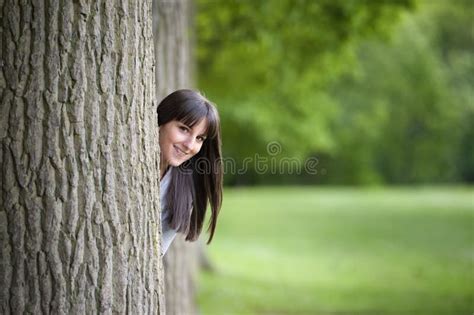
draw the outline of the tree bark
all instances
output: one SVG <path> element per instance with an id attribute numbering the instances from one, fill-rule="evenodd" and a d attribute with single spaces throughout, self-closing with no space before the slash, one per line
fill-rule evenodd
<path id="1" fill-rule="evenodd" d="M 155 57 L 157 65 L 156 70 L 157 95 L 160 100 L 173 91 L 182 88 L 190 88 L 192 85 L 192 77 L 191 40 L 190 33 L 191 5 L 190 0 L 154 0 L 153 18 L 154 30 Z"/>
<path id="2" fill-rule="evenodd" d="M 190 24 L 191 13 L 189 0 L 154 0 L 154 20 L 155 54 L 157 65 L 156 71 L 157 91 L 159 101 L 173 91 L 182 88 L 191 88 L 192 84 L 192 70 Z M 190 315 L 197 314 L 197 308 L 195 300 L 195 281 L 197 257 L 195 243 L 184 242 L 184 235 L 178 235 L 164 257 L 166 286 L 165 295 L 167 315 Z"/>
<path id="3" fill-rule="evenodd" d="M 198 307 L 196 301 L 197 252 L 197 243 L 193 243 L 185 242 L 185 235 L 178 235 L 169 249 L 165 256 L 164 262 L 165 270 L 165 287 L 166 285 L 165 295 L 167 315 L 180 315 L 184 314 L 189 315 L 198 314 Z"/>
<path id="4" fill-rule="evenodd" d="M 163 282 L 163 267 L 159 258 L 159 176 L 154 65 L 152 37 L 151 0 L 121 1 L 22 1 L 0 0 L 1 31 L 0 86 L 0 163 L 1 167 L 0 188 L 0 314 L 43 313 L 65 314 L 128 313 L 164 313 Z"/>

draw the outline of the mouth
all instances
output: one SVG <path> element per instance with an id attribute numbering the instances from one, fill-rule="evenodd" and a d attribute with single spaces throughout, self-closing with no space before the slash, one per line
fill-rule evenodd
<path id="1" fill-rule="evenodd" d="M 173 146 L 176 151 L 178 154 L 178 155 L 183 157 L 187 155 L 188 153 L 182 150 L 178 147 L 177 146 Z"/>

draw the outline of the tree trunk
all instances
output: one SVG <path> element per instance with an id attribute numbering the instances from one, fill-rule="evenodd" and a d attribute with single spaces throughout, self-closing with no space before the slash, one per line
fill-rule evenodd
<path id="1" fill-rule="evenodd" d="M 190 2 L 186 0 L 154 0 L 154 20 L 155 54 L 157 62 L 156 75 L 158 100 L 162 99 L 172 91 L 182 88 L 190 88 L 192 84 L 192 65 L 190 49 L 191 45 L 189 33 L 190 29 Z M 165 295 L 167 315 L 188 315 L 197 314 L 197 309 L 195 301 L 195 293 L 196 255 L 194 243 L 185 242 L 183 235 L 178 235 L 169 249 L 164 258 L 166 285 Z"/>
<path id="2" fill-rule="evenodd" d="M 196 253 L 197 243 L 193 243 L 185 242 L 185 235 L 178 235 L 166 254 L 164 259 L 166 286 L 165 295 L 167 315 L 180 315 L 184 314 L 189 315 L 198 314 L 198 307 L 195 299 L 196 295 L 197 255 Z"/>
<path id="3" fill-rule="evenodd" d="M 1 1 L 0 116 L 0 188 L 0 314 L 38 313 L 71 314 L 124 313 L 164 313 L 163 270 L 159 257 L 159 175 L 154 67 L 150 0 L 125 1 L 8 1 Z"/>
<path id="4" fill-rule="evenodd" d="M 157 65 L 156 70 L 157 94 L 159 101 L 173 91 L 182 88 L 190 88 L 192 84 L 192 68 L 191 49 L 190 30 L 191 6 L 189 0 L 154 0 L 153 18 L 154 30 L 155 57 Z"/>

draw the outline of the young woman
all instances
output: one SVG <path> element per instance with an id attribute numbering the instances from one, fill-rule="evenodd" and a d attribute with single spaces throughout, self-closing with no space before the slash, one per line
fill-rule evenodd
<path id="1" fill-rule="evenodd" d="M 208 230 L 210 234 L 208 245 L 213 238 L 222 201 L 222 180 L 223 174 L 221 156 L 220 120 L 217 110 L 213 104 L 198 92 L 187 89 L 175 91 L 162 100 L 157 109 L 159 130 L 160 158 L 160 194 L 162 209 L 161 215 L 162 233 L 162 254 L 164 255 L 178 232 L 186 234 L 186 240 L 196 241 L 201 232 L 207 207 L 210 203 L 211 214 Z"/>

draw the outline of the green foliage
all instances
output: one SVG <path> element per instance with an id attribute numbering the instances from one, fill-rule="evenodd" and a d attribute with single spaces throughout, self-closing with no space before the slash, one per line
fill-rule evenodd
<path id="1" fill-rule="evenodd" d="M 474 294 L 472 266 L 473 262 L 472 224 L 474 217 L 472 202 L 473 189 L 446 187 L 409 189 L 405 188 L 377 189 L 289 188 L 274 188 L 227 189 L 218 234 L 209 248 L 209 253 L 216 268 L 215 273 L 202 275 L 199 287 L 199 306 L 203 314 L 369 314 L 438 315 L 471 314 Z"/>
<path id="2" fill-rule="evenodd" d="M 450 1 L 334 1 L 330 0 L 304 1 L 283 0 L 279 1 L 230 1 L 198 0 L 196 21 L 198 73 L 199 87 L 218 104 L 222 116 L 224 155 L 239 160 L 259 154 L 264 156 L 267 143 L 277 140 L 282 146 L 281 157 L 306 158 L 313 155 L 320 158 L 321 165 L 327 172 L 325 176 L 300 177 L 301 182 L 364 184 L 455 181 L 474 181 L 474 108 L 472 87 L 474 83 L 473 38 L 474 4 L 468 0 Z M 251 171 L 246 173 L 246 181 L 250 183 L 292 181 L 297 177 L 261 177 Z M 239 182 L 235 179 L 227 175 L 227 182 Z"/>
<path id="3" fill-rule="evenodd" d="M 462 180 L 474 182 L 474 129 L 474 93 L 473 89 L 474 83 L 474 34 L 473 30 L 474 24 L 474 2 L 467 0 L 458 0 L 453 3 L 438 2 L 428 3 L 428 9 L 425 23 L 428 34 L 437 55 L 444 65 L 451 90 L 456 102 L 462 106 L 461 118 L 457 122 L 456 131 L 461 134 L 460 144 L 456 152 L 455 164 Z M 429 20 L 434 21 L 430 25 Z"/>
<path id="4" fill-rule="evenodd" d="M 352 61 L 352 46 L 364 36 L 385 34 L 388 26 L 396 19 L 400 9 L 409 6 L 411 0 L 391 1 L 296 1 L 292 0 L 270 1 L 226 1 L 198 0 L 196 23 L 199 86 L 221 107 L 224 136 L 224 147 L 226 154 L 235 157 L 244 157 L 262 150 L 268 141 L 279 141 L 284 149 L 296 156 L 304 156 L 316 149 L 330 151 L 335 146 L 329 124 L 337 113 L 337 107 L 321 88 L 336 78 Z M 247 139 L 249 143 L 243 143 L 242 139 Z"/>
<path id="5" fill-rule="evenodd" d="M 366 42 L 360 46 L 358 54 L 359 66 L 358 71 L 335 84 L 332 93 L 342 108 L 342 113 L 338 118 L 337 128 L 339 151 L 335 153 L 330 165 L 332 181 L 350 183 L 388 182 L 393 183 L 448 181 L 460 179 L 469 180 L 473 173 L 473 154 L 472 143 L 473 109 L 471 83 L 474 79 L 472 56 L 474 41 L 465 37 L 467 32 L 458 33 L 460 25 L 469 26 L 474 18 L 472 4 L 465 2 L 448 3 L 436 1 L 420 8 L 420 13 L 408 15 L 397 29 L 390 43 Z M 449 36 L 451 41 L 438 41 Z M 460 62 L 467 67 L 458 67 Z M 470 20 L 465 12 L 469 12 Z"/>

